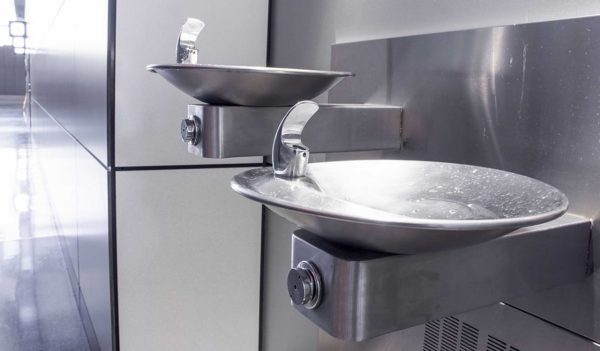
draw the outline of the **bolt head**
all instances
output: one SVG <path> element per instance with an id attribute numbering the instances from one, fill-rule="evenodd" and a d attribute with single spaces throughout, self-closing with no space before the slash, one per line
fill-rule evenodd
<path id="1" fill-rule="evenodd" d="M 195 124 L 193 120 L 189 119 L 184 119 L 181 123 L 181 137 L 184 142 L 191 142 L 195 139 L 197 131 L 196 125 Z"/>

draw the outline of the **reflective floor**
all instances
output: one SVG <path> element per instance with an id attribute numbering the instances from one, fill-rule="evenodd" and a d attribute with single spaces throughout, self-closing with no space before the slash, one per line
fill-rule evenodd
<path id="1" fill-rule="evenodd" d="M 54 223 L 34 159 L 28 130 L 21 113 L 20 101 L 13 98 L 0 96 L 0 350 L 52 351 L 89 350 L 75 301 Z"/>

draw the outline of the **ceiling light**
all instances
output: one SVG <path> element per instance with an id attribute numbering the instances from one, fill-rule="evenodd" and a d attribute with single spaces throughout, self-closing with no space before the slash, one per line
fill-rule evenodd
<path id="1" fill-rule="evenodd" d="M 26 22 L 22 21 L 10 21 L 9 24 L 9 35 L 12 37 L 26 37 Z"/>

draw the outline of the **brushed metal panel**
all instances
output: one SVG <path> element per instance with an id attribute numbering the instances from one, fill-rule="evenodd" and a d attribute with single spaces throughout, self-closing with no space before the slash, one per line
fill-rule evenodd
<path id="1" fill-rule="evenodd" d="M 107 48 L 108 4 L 106 0 L 99 0 L 84 2 L 73 0 L 65 0 L 58 11 L 55 19 L 49 27 L 38 30 L 37 36 L 45 36 L 31 61 L 32 97 L 54 118 L 81 143 L 106 165 L 107 158 Z M 39 18 L 32 18 L 33 22 Z"/>
<path id="2" fill-rule="evenodd" d="M 508 304 L 532 313 L 539 317 L 553 322 L 578 334 L 593 340 L 600 342 L 600 302 L 600 272 L 595 272 L 592 276 L 582 282 L 561 286 L 542 292 L 528 296 L 507 301 Z"/>
<path id="3" fill-rule="evenodd" d="M 600 32 L 600 17 L 580 19 L 382 40 L 387 43 L 386 64 L 379 67 L 382 72 L 379 84 L 370 84 L 368 91 L 361 88 L 361 73 L 373 70 L 367 48 L 375 43 L 340 44 L 333 47 L 333 68 L 357 72 L 357 79 L 343 81 L 329 93 L 332 101 L 346 101 L 349 96 L 362 102 L 399 104 L 405 107 L 403 133 L 406 144 L 402 152 L 394 154 L 385 153 L 386 157 L 433 160 L 473 164 L 503 169 L 527 175 L 552 184 L 566 193 L 571 203 L 571 212 L 593 217 L 600 205 L 596 189 L 600 189 L 600 163 L 596 162 L 600 154 L 598 111 L 600 100 L 600 67 L 597 63 L 600 53 L 600 42 L 596 34 Z M 390 101 L 381 101 L 381 95 L 372 96 L 374 86 L 385 88 Z"/>
<path id="4" fill-rule="evenodd" d="M 82 302 L 84 302 L 91 319 L 100 350 L 105 351 L 112 350 L 111 310 L 109 265 L 108 222 L 108 198 L 107 171 L 85 150 L 78 145 L 76 156 L 76 164 L 77 208 L 76 212 L 78 227 L 79 280 Z"/>
<path id="5" fill-rule="evenodd" d="M 564 191 L 570 199 L 572 212 L 591 217 L 597 217 L 600 199 L 597 195 L 600 188 L 598 158 L 600 154 L 598 115 L 600 99 L 600 67 L 597 63 L 600 55 L 600 42 L 596 35 L 600 30 L 599 17 L 390 39 L 334 46 L 332 68 L 355 71 L 359 80 L 362 73 L 374 68 L 365 60 L 370 53 L 365 49 L 372 45 L 387 46 L 385 67 L 380 67 L 379 72 L 392 71 L 387 78 L 374 85 L 386 90 L 389 99 L 382 101 L 380 97 L 371 97 L 372 91 L 361 90 L 360 81 L 344 81 L 330 95 L 332 101 L 345 101 L 349 97 L 363 101 L 401 104 L 405 105 L 404 134 L 407 144 L 402 154 L 385 154 L 384 157 L 426 159 L 462 162 L 501 168 L 532 176 L 550 183 Z M 593 312 L 597 303 L 594 279 L 586 282 L 519 299 L 516 303 L 520 307 L 577 333 L 599 340 Z M 598 245 L 594 235 L 594 256 Z"/>
<path id="6" fill-rule="evenodd" d="M 76 182 L 76 142 L 63 131 L 35 102 L 32 106 L 32 136 L 36 158 L 39 163 L 41 183 L 45 189 L 52 211 L 49 223 L 36 223 L 36 231 L 50 233 L 58 232 L 64 239 L 73 271 L 78 279 L 78 248 Z M 56 228 L 51 227 L 56 224 Z"/>
<path id="7" fill-rule="evenodd" d="M 112 350 L 112 335 L 110 313 L 109 267 L 108 244 L 108 191 L 106 170 L 99 163 L 40 108 L 35 102 L 32 106 L 32 133 L 38 160 L 41 164 L 43 183 L 48 194 L 54 215 L 53 219 L 58 228 L 44 228 L 40 222 L 36 231 L 57 231 L 65 240 L 67 250 L 77 281 L 71 282 L 77 285 L 75 298 L 80 309 L 87 308 L 101 350 Z"/>
<path id="8" fill-rule="evenodd" d="M 580 337 L 579 336 L 536 317 L 527 314 L 504 304 L 497 304 L 486 308 L 462 314 L 455 316 L 460 320 L 477 327 L 483 335 L 490 335 L 507 343 L 518 350 L 525 351 L 550 350 L 595 351 L 600 350 L 600 345 Z M 491 350 L 486 347 L 485 339 L 480 339 L 478 351 Z"/>
<path id="9" fill-rule="evenodd" d="M 143 0 L 117 2 L 115 134 L 116 166 L 135 166 L 261 162 L 260 158 L 247 158 L 222 161 L 201 159 L 185 152 L 179 136 L 179 121 L 186 117 L 187 104 L 196 103 L 194 99 L 186 96 L 157 75 L 147 72 L 145 68 L 148 64 L 166 64 L 176 62 L 175 46 L 180 28 L 187 17 L 198 17 L 207 24 L 198 39 L 199 63 L 246 65 L 265 65 L 266 56 L 268 1 L 216 1 L 204 0 L 196 1 L 178 0 L 153 3 L 151 7 Z"/>
<path id="10" fill-rule="evenodd" d="M 177 170 L 116 172 L 117 232 L 120 340 L 122 350 L 258 350 L 261 230 L 261 211 L 259 205 L 240 197 L 228 188 L 230 177 L 248 168 L 216 168 Z"/>
<path id="11" fill-rule="evenodd" d="M 476 346 L 473 342 L 467 346 L 463 344 L 457 345 L 459 350 L 466 350 L 489 351 L 488 344 L 491 337 L 513 347 L 510 351 L 566 350 L 581 351 L 595 351 L 600 350 L 600 346 L 536 317 L 524 313 L 505 304 L 496 304 L 491 306 L 455 316 L 457 320 L 470 325 L 476 339 Z M 433 349 L 431 343 L 425 344 L 425 324 L 401 331 L 392 333 L 367 341 L 355 343 L 336 339 L 322 332 L 320 334 L 320 351 L 356 351 L 399 350 L 454 350 L 452 342 L 442 343 Z M 450 341 L 452 337 L 452 332 L 446 329 L 446 334 L 441 335 L 442 340 Z M 506 350 L 507 346 L 502 350 Z"/>

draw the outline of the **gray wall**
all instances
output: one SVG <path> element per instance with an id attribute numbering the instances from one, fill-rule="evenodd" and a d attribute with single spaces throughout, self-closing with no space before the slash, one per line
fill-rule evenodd
<path id="1" fill-rule="evenodd" d="M 0 95 L 25 95 L 25 72 L 24 55 L 16 55 L 12 46 L 2 46 L 0 49 Z"/>
<path id="2" fill-rule="evenodd" d="M 600 3 L 592 0 L 551 1 L 541 0 L 523 2 L 514 0 L 500 2 L 492 0 L 441 1 L 431 0 L 405 0 L 401 1 L 387 0 L 374 1 L 346 0 L 321 1 L 317 0 L 298 1 L 290 0 L 273 0 L 271 18 L 272 22 L 270 64 L 274 66 L 321 69 L 329 69 L 331 65 L 331 45 L 341 43 L 492 26 L 535 22 L 600 14 Z M 292 316 L 295 312 L 289 306 L 284 285 L 286 270 L 280 268 L 289 266 L 290 234 L 295 227 L 271 212 L 267 212 L 265 225 L 266 267 L 264 284 L 265 294 L 272 296 L 270 303 L 263 310 L 266 325 L 263 334 L 266 341 L 265 350 L 315 350 L 313 342 L 317 329 Z M 368 157 L 383 157 L 378 153 L 357 155 L 328 155 L 328 159 Z M 328 335 L 320 334 L 320 350 L 329 350 L 327 344 L 338 344 L 339 349 L 344 349 L 337 343 L 330 343 Z M 393 339 L 402 337 L 391 335 L 387 342 L 380 342 L 387 347 L 399 346 Z M 286 334 L 290 330 L 297 330 L 284 341 L 270 335 Z M 361 101 L 346 101 L 351 102 L 386 102 L 369 100 L 368 96 L 360 95 Z"/>
<path id="3" fill-rule="evenodd" d="M 117 1 L 115 68 L 115 130 L 116 210 L 120 347 L 122 351 L 147 350 L 258 350 L 259 339 L 261 231 L 261 210 L 259 205 L 241 197 L 231 191 L 228 181 L 233 175 L 246 169 L 243 163 L 262 162 L 260 157 L 220 160 L 204 159 L 189 153 L 179 134 L 180 120 L 187 117 L 187 104 L 199 103 L 178 90 L 158 75 L 147 71 L 146 65 L 176 63 L 175 46 L 180 29 L 187 17 L 197 17 L 207 24 L 197 40 L 200 63 L 248 65 L 264 65 L 266 61 L 268 0 L 251 1 L 179 0 L 150 2 L 143 0 Z M 237 163 L 241 168 L 219 168 L 226 163 Z M 177 169 L 184 164 L 189 169 Z"/>
<path id="4" fill-rule="evenodd" d="M 35 51 L 31 58 L 32 102 L 31 126 L 36 154 L 41 164 L 45 184 L 68 259 L 68 268 L 75 286 L 75 292 L 86 331 L 95 349 L 112 350 L 108 238 L 108 194 L 107 85 L 108 2 L 104 0 L 85 1 L 67 0 L 32 0 L 28 2 L 26 18 L 29 23 L 30 42 Z"/>

